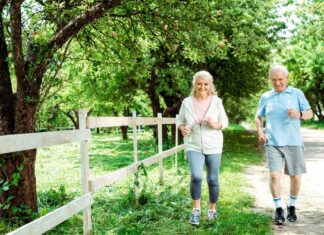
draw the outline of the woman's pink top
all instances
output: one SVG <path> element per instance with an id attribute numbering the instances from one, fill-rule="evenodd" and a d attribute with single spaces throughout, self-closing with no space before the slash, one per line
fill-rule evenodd
<path id="1" fill-rule="evenodd" d="M 202 122 L 207 111 L 210 105 L 212 96 L 208 96 L 206 99 L 202 100 L 198 100 L 193 96 L 192 95 L 193 108 L 197 118 L 197 119 L 200 124 Z"/>

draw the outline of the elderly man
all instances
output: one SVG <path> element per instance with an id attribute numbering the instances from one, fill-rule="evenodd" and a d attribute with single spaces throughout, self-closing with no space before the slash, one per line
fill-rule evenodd
<path id="1" fill-rule="evenodd" d="M 287 206 L 287 217 L 288 221 L 293 222 L 297 220 L 295 209 L 295 205 L 301 184 L 301 174 L 306 173 L 306 169 L 304 157 L 304 150 L 300 132 L 300 120 L 306 120 L 312 118 L 313 113 L 309 104 L 302 91 L 298 89 L 288 86 L 288 71 L 283 65 L 273 65 L 269 72 L 269 78 L 272 85 L 273 89 L 263 94 L 260 99 L 255 119 L 258 136 L 260 144 L 265 144 L 265 150 L 267 163 L 270 173 L 269 185 L 273 198 L 276 207 L 274 220 L 276 225 L 280 225 L 285 222 L 284 213 L 282 206 L 281 193 L 281 170 L 284 162 L 284 173 L 290 176 L 290 193 L 289 202 Z M 266 118 L 265 131 L 263 130 L 262 119 L 264 117 Z"/>

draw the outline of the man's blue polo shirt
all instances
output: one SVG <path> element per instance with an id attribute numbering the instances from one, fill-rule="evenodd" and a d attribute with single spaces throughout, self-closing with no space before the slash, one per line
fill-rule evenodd
<path id="1" fill-rule="evenodd" d="M 266 116 L 266 125 L 265 132 L 267 139 L 266 145 L 281 146 L 303 146 L 303 144 L 300 132 L 300 119 L 288 117 L 288 108 L 292 108 L 296 109 L 300 111 L 304 111 L 310 109 L 310 106 L 302 91 L 298 89 L 291 87 L 287 87 L 283 92 L 277 92 L 273 89 L 263 94 L 260 99 L 257 112 L 257 115 L 261 117 Z"/>

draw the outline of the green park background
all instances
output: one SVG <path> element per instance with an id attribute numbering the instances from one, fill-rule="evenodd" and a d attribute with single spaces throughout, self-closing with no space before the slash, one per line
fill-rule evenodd
<path id="1" fill-rule="evenodd" d="M 95 194 L 93 209 L 93 234 L 169 234 L 170 228 L 177 234 L 271 234 L 271 217 L 267 214 L 252 212 L 253 198 L 243 189 L 247 187 L 243 170 L 247 164 L 259 164 L 262 160 L 262 154 L 257 145 L 255 135 L 243 131 L 242 124 L 252 126 L 260 95 L 271 88 L 268 79 L 268 71 L 272 63 L 284 64 L 289 69 L 289 84 L 303 90 L 314 112 L 314 119 L 303 123 L 307 127 L 324 129 L 324 1 L 258 0 L 161 0 L 22 0 L 12 1 L 0 0 L 0 135 L 62 130 L 78 128 L 78 109 L 87 109 L 90 116 L 131 116 L 133 112 L 142 117 L 156 117 L 159 112 L 164 117 L 176 117 L 182 101 L 190 92 L 193 73 L 207 69 L 213 76 L 218 95 L 222 100 L 231 125 L 225 133 L 224 153 L 220 178 L 221 182 L 220 215 L 218 220 L 213 222 L 203 221 L 201 226 L 196 228 L 189 225 L 190 201 L 188 189 L 189 177 L 186 160 L 180 154 L 178 170 L 172 158 L 166 161 L 166 177 L 163 185 L 159 185 L 157 167 L 151 167 L 140 172 L 141 202 L 135 204 L 133 179 L 106 188 Z M 40 149 L 35 153 L 28 153 L 30 157 L 37 156 L 34 163 L 37 186 L 37 210 L 32 210 L 25 205 L 12 205 L 13 198 L 4 197 L 7 191 L 19 184 L 19 176 L 13 184 L 13 174 L 21 172 L 19 160 L 15 163 L 18 168 L 9 174 L 6 170 L 10 163 L 1 155 L 0 162 L 0 234 L 4 234 L 67 203 L 80 195 L 80 179 L 79 146 L 72 144 Z M 93 130 L 90 154 L 90 167 L 93 177 L 132 164 L 132 149 L 131 134 L 122 136 L 120 129 L 103 129 Z M 152 128 L 143 128 L 139 138 L 139 155 L 141 160 L 158 152 Z M 82 215 L 78 214 L 46 234 L 82 234 Z M 175 144 L 170 135 L 164 141 L 164 150 Z M 203 196 L 207 197 L 207 188 L 205 184 Z"/>

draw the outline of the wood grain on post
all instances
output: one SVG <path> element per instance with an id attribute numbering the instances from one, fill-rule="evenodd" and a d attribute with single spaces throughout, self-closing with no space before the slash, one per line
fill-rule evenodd
<path id="1" fill-rule="evenodd" d="M 80 145 L 80 149 L 81 175 L 81 180 L 82 194 L 85 194 L 89 192 L 89 163 L 88 142 L 86 139 L 85 141 L 81 141 Z M 90 234 L 91 226 L 92 226 L 91 219 L 91 206 L 87 207 L 83 210 L 83 233 L 84 235 L 88 235 Z M 79 126 L 80 130 L 88 129 L 87 128 L 87 111 L 83 109 L 79 110 Z"/>
<path id="2" fill-rule="evenodd" d="M 162 118 L 162 114 L 160 113 L 158 113 L 158 152 L 161 153 L 162 153 L 163 149 L 162 143 L 163 145 L 162 138 L 162 122 L 163 122 Z M 161 157 L 159 160 L 159 180 L 162 185 L 163 182 L 163 160 Z"/>

